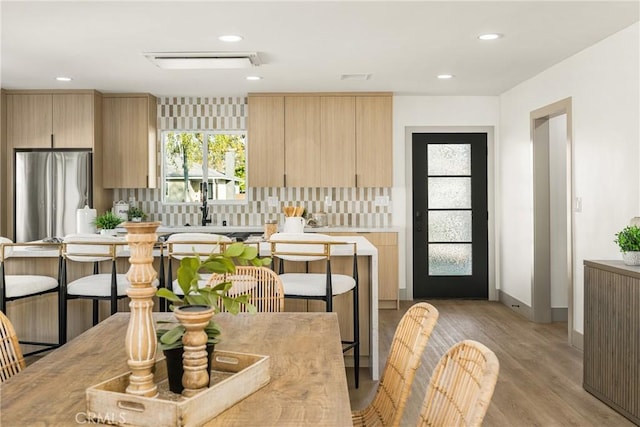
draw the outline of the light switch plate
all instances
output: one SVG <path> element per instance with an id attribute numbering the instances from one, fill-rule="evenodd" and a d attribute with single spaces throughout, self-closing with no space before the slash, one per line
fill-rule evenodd
<path id="1" fill-rule="evenodd" d="M 388 206 L 389 204 L 389 197 L 387 196 L 376 196 L 374 201 L 374 205 L 377 206 Z"/>
<path id="2" fill-rule="evenodd" d="M 275 197 L 271 196 L 273 197 L 268 197 L 267 201 L 267 205 L 270 207 L 277 207 L 279 203 L 278 197 Z"/>
<path id="3" fill-rule="evenodd" d="M 327 209 L 331 207 L 332 205 L 332 201 L 330 196 L 325 196 L 324 202 L 325 206 Z"/>

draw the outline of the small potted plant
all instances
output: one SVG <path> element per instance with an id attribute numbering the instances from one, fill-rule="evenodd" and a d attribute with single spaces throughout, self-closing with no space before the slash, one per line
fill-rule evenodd
<path id="1" fill-rule="evenodd" d="M 136 207 L 132 207 L 127 211 L 128 219 L 129 221 L 136 222 L 140 222 L 144 220 L 147 216 L 140 208 Z"/>
<path id="2" fill-rule="evenodd" d="M 177 271 L 178 284 L 183 292 L 183 296 L 179 296 L 169 289 L 165 288 L 159 288 L 156 294 L 160 297 L 164 298 L 171 302 L 170 310 L 174 311 L 177 307 L 194 306 L 205 306 L 212 307 L 214 314 L 221 311 L 219 300 L 227 311 L 235 315 L 240 311 L 241 305 L 245 305 L 249 313 L 255 313 L 255 307 L 248 303 L 249 295 L 228 296 L 232 286 L 232 282 L 223 282 L 211 287 L 200 287 L 201 279 L 200 273 L 204 272 L 224 274 L 232 274 L 235 270 L 235 264 L 261 266 L 271 264 L 271 258 L 257 258 L 258 252 L 256 247 L 237 242 L 230 245 L 221 253 L 214 253 L 204 260 L 197 256 L 183 258 Z M 182 393 L 182 359 L 183 347 L 182 338 L 185 333 L 185 327 L 175 322 L 160 322 L 174 325 L 170 328 L 158 328 L 156 332 L 159 344 L 159 349 L 163 350 L 167 361 L 167 369 L 171 391 L 175 393 Z M 209 371 L 210 369 L 210 357 L 215 345 L 219 340 L 220 328 L 212 318 L 204 330 L 207 334 L 207 351 L 209 355 Z"/>
<path id="3" fill-rule="evenodd" d="M 94 222 L 95 226 L 100 229 L 100 234 L 105 235 L 110 235 L 114 236 L 117 234 L 115 228 L 123 222 L 122 218 L 119 217 L 112 212 L 113 211 L 108 210 L 104 214 L 97 216 Z"/>
<path id="4" fill-rule="evenodd" d="M 622 231 L 615 234 L 616 238 L 613 242 L 617 243 L 622 253 L 623 260 L 626 265 L 640 265 L 640 227 L 633 225 L 625 227 Z"/>

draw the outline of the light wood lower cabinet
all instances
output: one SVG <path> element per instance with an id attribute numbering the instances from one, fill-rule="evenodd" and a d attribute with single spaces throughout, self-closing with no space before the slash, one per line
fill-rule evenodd
<path id="1" fill-rule="evenodd" d="M 379 309 L 399 309 L 398 256 L 398 232 L 374 232 L 364 233 L 342 232 L 340 233 L 327 233 L 331 235 L 338 236 L 360 235 L 364 237 L 372 243 L 378 251 L 378 303 Z"/>

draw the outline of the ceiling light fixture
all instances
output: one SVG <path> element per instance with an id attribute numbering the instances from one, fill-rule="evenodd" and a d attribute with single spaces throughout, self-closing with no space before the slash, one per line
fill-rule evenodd
<path id="1" fill-rule="evenodd" d="M 263 78 L 260 76 L 248 76 L 247 75 L 246 80 L 255 81 L 260 80 Z"/>
<path id="2" fill-rule="evenodd" d="M 144 53 L 148 60 L 160 68 L 165 69 L 223 69 L 248 68 L 261 65 L 261 62 L 257 52 L 168 52 L 164 53 Z"/>
<path id="3" fill-rule="evenodd" d="M 482 34 L 478 36 L 478 39 L 485 41 L 495 40 L 503 37 L 503 35 L 498 33 L 485 33 L 487 34 Z"/>
<path id="4" fill-rule="evenodd" d="M 243 37 L 242 37 L 238 35 L 223 35 L 218 37 L 219 40 L 225 42 L 237 42 L 243 40 Z"/>
<path id="5" fill-rule="evenodd" d="M 63 82 L 68 82 L 72 81 L 72 78 L 68 77 L 60 76 L 55 78 L 57 79 L 55 80 Z"/>
<path id="6" fill-rule="evenodd" d="M 454 77 L 454 75 L 450 74 L 441 74 L 436 77 L 439 79 L 450 79 Z"/>

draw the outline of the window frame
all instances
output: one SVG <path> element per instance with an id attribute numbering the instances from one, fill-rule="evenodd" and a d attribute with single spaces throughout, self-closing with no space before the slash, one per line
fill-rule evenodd
<path id="1" fill-rule="evenodd" d="M 244 135 L 245 149 L 245 195 L 244 199 L 223 200 L 210 198 L 214 191 L 207 191 L 207 204 L 212 205 L 247 205 L 249 201 L 248 197 L 249 193 L 247 184 L 248 180 L 248 151 L 247 147 L 248 143 L 248 138 L 246 130 L 212 130 L 184 129 L 174 130 L 166 129 L 160 131 L 161 156 L 162 160 L 161 167 L 161 204 L 169 206 L 201 206 L 203 201 L 195 202 L 175 202 L 166 200 L 166 180 L 167 164 L 166 141 L 166 135 L 170 133 L 184 133 L 203 134 L 203 140 L 202 152 L 203 156 L 203 179 L 208 173 L 208 145 L 207 143 L 209 135 Z"/>

